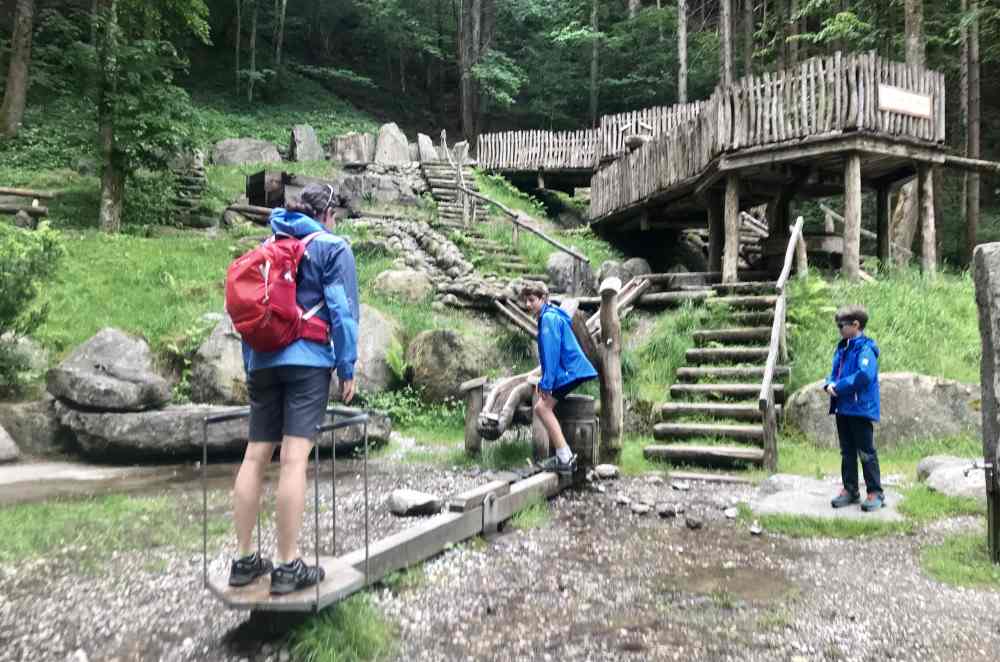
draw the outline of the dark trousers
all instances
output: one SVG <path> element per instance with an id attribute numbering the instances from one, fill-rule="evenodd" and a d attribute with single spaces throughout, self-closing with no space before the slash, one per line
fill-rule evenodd
<path id="1" fill-rule="evenodd" d="M 859 495 L 857 458 L 860 459 L 867 492 L 881 494 L 883 490 L 880 481 L 880 471 L 877 453 L 874 445 L 873 422 L 863 417 L 836 415 L 836 423 L 842 459 L 841 470 L 843 486 L 852 495 Z"/>

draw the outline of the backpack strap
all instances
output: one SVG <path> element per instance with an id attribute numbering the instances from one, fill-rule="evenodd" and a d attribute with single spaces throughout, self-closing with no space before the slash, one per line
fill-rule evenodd
<path id="1" fill-rule="evenodd" d="M 307 311 L 303 312 L 301 316 L 302 320 L 308 320 L 314 316 L 320 310 L 325 306 L 325 301 L 321 299 L 322 300 Z M 308 235 L 300 240 L 306 248 L 315 238 L 325 233 L 323 231 L 318 231 Z M 303 256 L 307 259 L 311 259 L 305 251 Z"/>

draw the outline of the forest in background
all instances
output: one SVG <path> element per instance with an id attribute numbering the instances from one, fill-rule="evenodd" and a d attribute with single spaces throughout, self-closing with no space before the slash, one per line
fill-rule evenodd
<path id="1" fill-rule="evenodd" d="M 127 181 L 138 172 L 161 169 L 178 149 L 231 136 L 208 134 L 191 110 L 202 102 L 235 109 L 278 105 L 323 93 L 335 95 L 377 120 L 397 120 L 407 131 L 447 129 L 452 136 L 516 128 L 572 129 L 592 125 L 601 114 L 706 97 L 722 78 L 775 69 L 831 51 L 874 51 L 897 60 L 922 60 L 947 75 L 949 146 L 953 151 L 990 158 L 1000 100 L 991 90 L 998 60 L 1000 4 L 997 0 L 887 0 L 273 0 L 80 0 L 76 1 L 4 0 L 0 68 L 4 90 L 2 156 L 26 170 L 72 165 L 67 154 L 91 153 L 100 162 L 102 178 L 101 227 L 119 229 Z M 989 177 L 981 186 L 981 204 L 974 204 L 975 184 L 950 173 L 938 184 L 943 257 L 955 264 L 967 262 L 970 240 L 954 237 L 966 233 L 966 210 L 987 209 L 977 239 L 1000 239 L 992 214 L 996 193 Z M 57 144 L 46 135 L 46 109 L 71 108 L 79 131 Z M 52 143 L 52 157 L 27 142 Z M 28 116 L 35 124 L 24 123 L 24 107 L 44 109 Z"/>

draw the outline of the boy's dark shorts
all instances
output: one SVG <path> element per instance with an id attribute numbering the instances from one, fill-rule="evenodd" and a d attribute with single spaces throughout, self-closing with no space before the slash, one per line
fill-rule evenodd
<path id="1" fill-rule="evenodd" d="M 562 401 L 575 389 L 582 384 L 590 380 L 590 378 L 584 378 L 575 380 L 551 392 L 552 397 L 557 401 Z"/>
<path id="2" fill-rule="evenodd" d="M 257 370 L 250 374 L 247 384 L 251 409 L 249 427 L 249 437 L 251 441 L 268 442 L 280 442 L 283 436 L 293 436 L 313 439 L 316 434 L 316 427 L 323 422 L 328 402 L 331 379 L 331 368 L 296 366 L 280 366 Z"/>

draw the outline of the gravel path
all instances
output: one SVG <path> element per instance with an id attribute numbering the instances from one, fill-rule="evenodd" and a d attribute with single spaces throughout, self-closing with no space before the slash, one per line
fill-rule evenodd
<path id="1" fill-rule="evenodd" d="M 743 522 L 727 519 L 723 509 L 750 498 L 749 486 L 694 484 L 682 492 L 652 477 L 603 482 L 605 493 L 590 487 L 562 494 L 550 503 L 550 520 L 538 529 L 505 531 L 485 543 L 459 544 L 422 566 L 422 580 L 398 593 L 382 587 L 373 590 L 374 602 L 400 630 L 399 660 L 921 660 L 997 660 L 1000 649 L 1000 592 L 951 588 L 926 578 L 919 569 L 919 549 L 955 532 L 982 525 L 972 520 L 941 521 L 915 536 L 846 541 L 825 539 L 794 540 L 772 535 L 751 536 Z M 27 564 L 0 566 L 0 660 L 225 660 L 284 661 L 290 657 L 282 639 L 263 641 L 242 612 L 225 611 L 201 589 L 200 538 L 194 550 L 161 549 L 112 554 L 97 572 L 80 574 L 72 550 L 61 550 Z M 477 472 L 380 461 L 372 470 L 373 536 L 380 537 L 416 522 L 392 517 L 381 502 L 397 486 L 448 495 L 485 481 Z M 361 544 L 358 464 L 337 461 L 343 471 L 337 510 L 339 551 Z M 634 514 L 617 500 L 620 493 L 652 503 L 673 502 L 685 511 L 673 518 Z M 200 526 L 201 491 L 172 489 L 180 507 Z M 212 548 L 211 570 L 224 573 L 234 546 L 226 539 Z M 210 496 L 213 513 L 227 514 L 228 490 L 218 489 Z M 311 517 L 307 514 L 302 548 L 312 545 Z M 329 517 L 329 495 L 321 500 L 321 513 Z M 687 518 L 701 520 L 701 529 L 688 528 Z"/>

